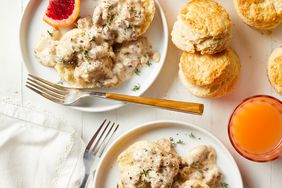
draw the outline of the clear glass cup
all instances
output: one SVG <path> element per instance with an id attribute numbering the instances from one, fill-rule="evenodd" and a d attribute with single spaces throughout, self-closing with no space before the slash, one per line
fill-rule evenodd
<path id="1" fill-rule="evenodd" d="M 246 99 L 238 105 L 232 114 L 229 121 L 228 130 L 229 139 L 233 146 L 240 155 L 250 160 L 258 162 L 266 162 L 274 160 L 282 156 L 282 103 L 280 100 L 270 96 L 262 95 L 258 95 Z"/>

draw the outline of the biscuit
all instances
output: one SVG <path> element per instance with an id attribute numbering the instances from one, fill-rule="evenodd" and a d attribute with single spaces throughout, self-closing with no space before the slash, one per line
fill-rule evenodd
<path id="1" fill-rule="evenodd" d="M 220 53 L 212 55 L 207 55 L 193 54 L 184 52 L 181 57 L 179 67 L 180 67 L 179 74 L 180 79 L 184 85 L 188 88 L 193 95 L 200 97 L 220 97 L 224 96 L 232 89 L 236 82 L 239 76 L 241 66 L 239 58 L 237 54 L 230 47 L 224 51 Z"/>
<path id="2" fill-rule="evenodd" d="M 144 187 L 144 181 L 146 181 L 150 187 L 170 187 L 172 184 L 176 175 L 177 175 L 179 169 L 180 159 L 177 155 L 175 151 L 172 143 L 167 139 L 163 139 L 156 142 L 144 141 L 140 141 L 133 144 L 120 154 L 117 159 L 119 170 L 121 174 L 121 180 L 118 187 L 124 188 L 135 187 Z M 146 174 L 147 170 L 150 173 Z M 146 175 L 144 177 L 144 171 Z"/>
<path id="3" fill-rule="evenodd" d="M 192 53 L 199 52 L 202 54 L 214 54 L 222 51 L 228 47 L 230 43 L 231 39 L 231 31 L 232 23 L 230 19 L 228 14 L 224 8 L 217 3 L 211 0 L 191 0 L 182 10 L 175 23 L 171 34 L 173 43 L 180 49 L 184 51 Z"/>
<path id="4" fill-rule="evenodd" d="M 282 95 L 282 47 L 278 47 L 280 48 L 275 49 L 272 53 L 269 59 L 268 64 L 268 77 L 271 84 L 277 92 L 281 95 Z"/>
<path id="5" fill-rule="evenodd" d="M 37 43 L 35 47 L 34 52 L 36 57 L 42 65 L 50 67 L 54 67 L 56 64 L 56 55 L 55 57 L 56 51 L 56 46 L 58 45 L 58 41 L 59 41 L 61 37 L 61 32 L 58 30 L 54 29 L 52 30 L 48 30 L 43 32 L 41 35 L 40 39 Z"/>
<path id="6" fill-rule="evenodd" d="M 280 0 L 234 0 L 234 2 L 235 8 L 238 14 L 244 22 L 250 26 L 260 30 L 270 30 L 276 28 L 282 21 L 282 1 Z"/>
<path id="7" fill-rule="evenodd" d="M 140 36 L 145 33 L 148 29 L 154 18 L 155 14 L 155 4 L 154 0 L 141 0 L 142 3 L 145 9 L 145 14 L 146 20 L 145 22 L 140 29 L 140 33 L 137 35 Z"/>
<path id="8" fill-rule="evenodd" d="M 55 69 L 60 76 L 61 80 L 64 81 L 68 82 L 70 85 L 74 86 L 75 84 L 74 74 L 75 66 L 66 66 L 60 63 L 57 63 L 54 68 L 55 68 Z"/>

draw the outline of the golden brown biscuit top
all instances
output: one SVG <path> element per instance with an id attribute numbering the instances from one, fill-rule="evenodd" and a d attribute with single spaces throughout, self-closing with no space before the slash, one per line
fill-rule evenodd
<path id="1" fill-rule="evenodd" d="M 224 51 L 220 53 L 213 55 L 207 55 L 193 54 L 185 52 L 181 55 L 180 65 L 185 76 L 188 81 L 198 86 L 210 86 L 212 85 L 220 82 L 227 77 L 229 72 L 229 68 L 236 60 L 235 52 L 230 48 L 229 48 Z"/>
<path id="2" fill-rule="evenodd" d="M 181 19 L 187 24 L 196 32 L 202 35 L 215 36 L 221 35 L 226 33 L 229 32 L 232 24 L 228 14 L 224 8 L 217 3 L 211 0 L 193 0 L 187 4 L 182 10 L 180 16 Z"/>
<path id="3" fill-rule="evenodd" d="M 149 27 L 154 17 L 155 13 L 155 4 L 154 0 L 141 0 L 142 3 L 145 8 L 145 13 L 146 19 L 144 24 L 141 28 L 141 34 L 145 33 Z"/>
<path id="4" fill-rule="evenodd" d="M 268 66 L 268 73 L 270 81 L 278 88 L 282 88 L 282 47 L 281 47 L 277 49 L 273 52 L 273 53 Z M 278 91 L 281 92 L 282 92 L 282 91 Z"/>
<path id="5" fill-rule="evenodd" d="M 242 15 L 251 21 L 263 23 L 273 23 L 282 21 L 282 0 L 235 0 Z"/>

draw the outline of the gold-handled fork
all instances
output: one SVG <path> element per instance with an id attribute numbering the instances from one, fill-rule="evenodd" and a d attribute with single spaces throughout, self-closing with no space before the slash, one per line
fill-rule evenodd
<path id="1" fill-rule="evenodd" d="M 66 87 L 56 84 L 52 83 L 48 81 L 33 75 L 29 74 L 27 79 L 26 86 L 27 87 L 42 96 L 56 103 L 64 105 L 72 105 L 76 102 L 82 98 L 90 96 L 95 96 L 101 98 L 111 99 L 121 101 L 153 106 L 176 111 L 202 115 L 204 110 L 204 106 L 203 104 L 187 102 L 169 100 L 163 99 L 159 99 L 140 97 L 119 94 L 100 92 L 94 91 L 93 89 L 75 88 Z"/>

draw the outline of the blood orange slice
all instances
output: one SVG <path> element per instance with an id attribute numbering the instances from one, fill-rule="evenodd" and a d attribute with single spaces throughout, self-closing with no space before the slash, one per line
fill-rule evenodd
<path id="1" fill-rule="evenodd" d="M 56 28 L 67 27 L 71 25 L 71 24 L 75 22 L 79 14 L 80 8 L 80 0 L 49 0 L 49 4 L 44 16 L 43 20 L 50 25 Z"/>

